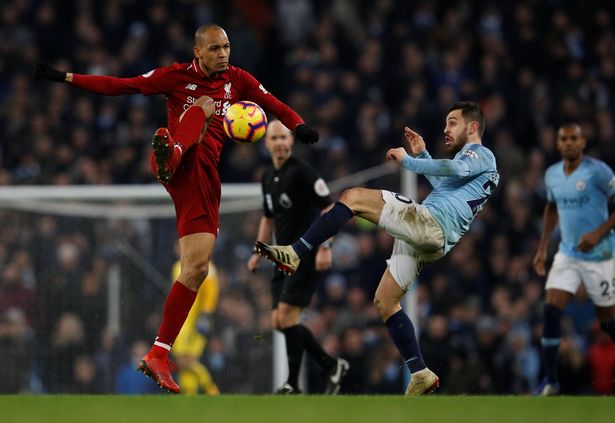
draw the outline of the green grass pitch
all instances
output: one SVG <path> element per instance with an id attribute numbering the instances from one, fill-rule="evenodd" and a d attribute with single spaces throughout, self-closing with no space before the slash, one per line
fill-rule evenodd
<path id="1" fill-rule="evenodd" d="M 16 396 L 0 396 L 0 422 L 5 423 L 99 423 L 153 423 L 226 422 L 259 423 L 287 422 L 291 423 L 314 422 L 357 423 L 362 422 L 381 423 L 405 422 L 500 423 L 588 423 L 615 422 L 615 398 L 599 397 L 558 397 L 552 398 L 477 396 L 437 396 L 414 398 L 391 396 L 296 396 L 290 397 L 225 395 L 218 397 L 144 396 L 135 397 L 123 396 L 41 396 L 20 395 Z"/>

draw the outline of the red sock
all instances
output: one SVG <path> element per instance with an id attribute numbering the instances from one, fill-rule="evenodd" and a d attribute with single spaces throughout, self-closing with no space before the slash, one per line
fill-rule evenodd
<path id="1" fill-rule="evenodd" d="M 192 106 L 184 114 L 180 121 L 173 137 L 174 141 L 181 145 L 184 153 L 193 145 L 198 143 L 200 141 L 206 119 L 206 115 L 201 107 Z"/>
<path id="2" fill-rule="evenodd" d="M 150 354 L 160 357 L 164 357 L 168 356 L 169 349 L 175 340 L 184 323 L 187 316 L 195 300 L 197 293 L 191 290 L 177 280 L 173 285 L 167 297 L 163 307 L 163 316 L 156 340 L 150 352 Z"/>

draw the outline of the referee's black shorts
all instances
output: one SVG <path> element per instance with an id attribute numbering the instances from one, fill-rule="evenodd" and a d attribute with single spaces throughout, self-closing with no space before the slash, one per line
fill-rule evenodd
<path id="1" fill-rule="evenodd" d="M 283 302 L 292 305 L 304 308 L 308 306 L 315 291 L 318 277 L 318 273 L 315 269 L 315 258 L 316 252 L 314 251 L 304 256 L 296 272 L 290 276 L 286 276 L 276 268 L 270 284 L 272 299 L 272 309 L 276 309 L 279 302 Z"/>

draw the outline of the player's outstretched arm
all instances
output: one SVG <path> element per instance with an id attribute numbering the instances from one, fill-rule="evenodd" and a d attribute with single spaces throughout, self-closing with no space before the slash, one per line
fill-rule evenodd
<path id="1" fill-rule="evenodd" d="M 419 158 L 411 157 L 403 147 L 391 149 L 387 152 L 387 159 L 399 161 L 403 167 L 415 173 L 427 176 L 442 177 L 448 177 L 452 176 L 461 177 L 467 177 L 477 175 L 490 169 L 492 164 L 487 157 L 480 158 L 479 155 L 474 152 L 467 151 L 463 157 L 452 160 L 444 159 L 431 159 L 426 150 L 424 141 L 420 135 L 409 128 L 405 126 L 404 133 L 409 148 L 413 155 L 421 157 Z"/>
<path id="2" fill-rule="evenodd" d="M 264 108 L 268 112 L 276 116 L 285 126 L 293 131 L 295 139 L 304 144 L 312 144 L 318 142 L 319 138 L 319 132 L 304 123 L 302 118 L 290 107 L 278 99 L 261 85 L 256 78 L 246 71 L 239 70 L 241 81 L 246 90 L 246 99 L 255 102 Z"/>
<path id="3" fill-rule="evenodd" d="M 35 65 L 34 81 L 47 80 L 55 82 L 66 82 L 76 87 L 93 93 L 102 95 L 115 96 L 140 93 L 148 95 L 153 94 L 161 94 L 165 92 L 162 83 L 162 77 L 163 72 L 159 69 L 148 74 L 130 78 L 123 78 L 107 76 L 89 75 L 78 74 L 59 70 L 49 63 L 40 62 Z"/>
<path id="4" fill-rule="evenodd" d="M 423 138 L 419 134 L 407 127 L 404 127 L 404 138 L 406 142 L 406 150 L 409 150 L 411 155 L 419 159 L 433 159 L 426 148 Z M 434 188 L 441 183 L 442 177 L 433 175 L 423 174 Z M 407 156 L 401 153 L 406 153 L 406 151 L 401 151 L 400 149 L 400 161 Z"/>
<path id="5" fill-rule="evenodd" d="M 536 272 L 539 276 L 546 276 L 546 269 L 545 265 L 547 256 L 547 251 L 548 243 L 554 228 L 558 220 L 558 212 L 555 203 L 551 202 L 546 203 L 543 213 L 543 229 L 539 243 L 538 248 L 533 260 L 533 265 Z"/>
<path id="6" fill-rule="evenodd" d="M 412 158 L 402 146 L 397 148 L 391 149 L 387 152 L 387 159 L 398 161 L 405 168 L 417 174 L 421 174 L 427 176 L 451 176 L 466 177 L 472 174 L 470 166 L 465 161 L 461 160 L 436 159 L 418 158 Z"/>

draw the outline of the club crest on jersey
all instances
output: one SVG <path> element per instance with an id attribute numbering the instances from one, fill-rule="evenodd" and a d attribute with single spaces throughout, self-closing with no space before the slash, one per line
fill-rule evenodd
<path id="1" fill-rule="evenodd" d="M 230 99 L 232 98 L 231 93 L 231 82 L 230 82 L 226 84 L 225 83 L 224 88 L 225 92 L 224 97 L 224 99 Z"/>
<path id="2" fill-rule="evenodd" d="M 586 188 L 586 184 L 584 180 L 580 180 L 576 182 L 576 187 L 577 191 L 584 191 Z"/>
<path id="3" fill-rule="evenodd" d="M 279 203 L 283 208 L 287 209 L 291 208 L 293 204 L 291 199 L 290 198 L 286 193 L 282 193 L 279 198 Z"/>

